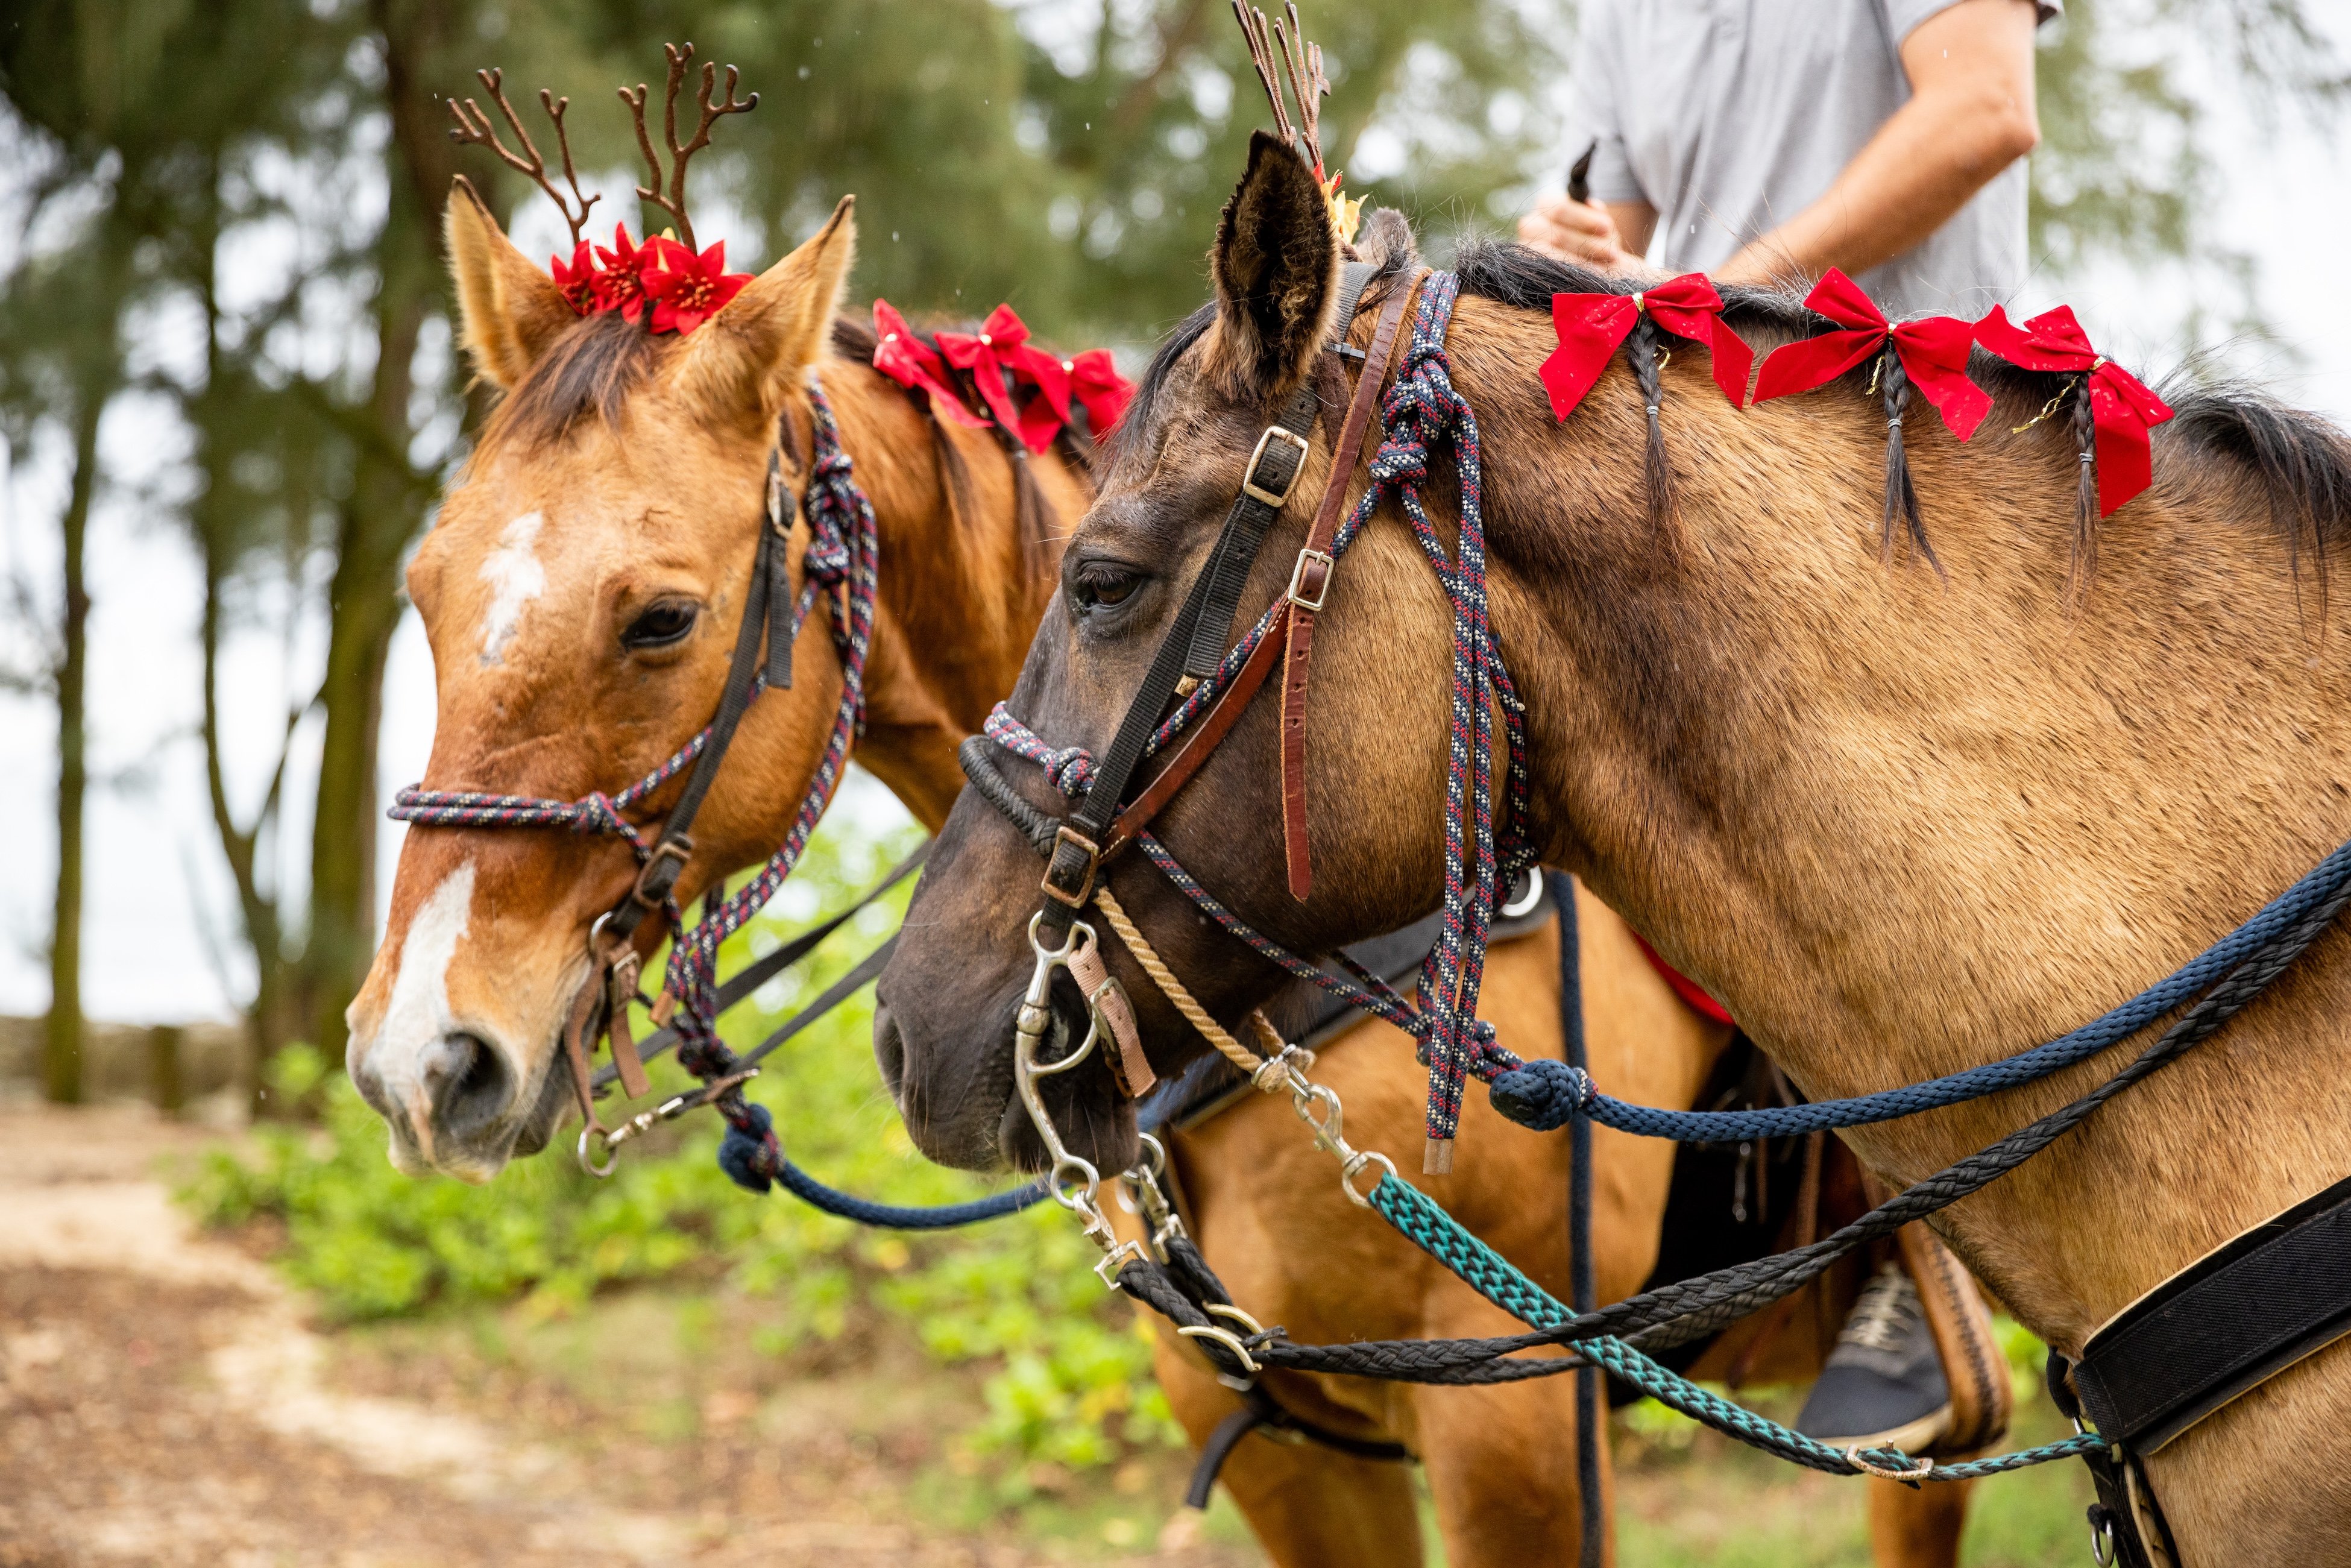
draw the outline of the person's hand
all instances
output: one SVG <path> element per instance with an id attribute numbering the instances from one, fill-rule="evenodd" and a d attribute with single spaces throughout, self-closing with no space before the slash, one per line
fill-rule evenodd
<path id="1" fill-rule="evenodd" d="M 1638 269 L 1642 259 L 1625 249 L 1617 225 L 1606 209 L 1596 203 L 1573 201 L 1562 192 L 1546 196 L 1517 224 L 1520 242 L 1557 258 L 1614 274 Z"/>

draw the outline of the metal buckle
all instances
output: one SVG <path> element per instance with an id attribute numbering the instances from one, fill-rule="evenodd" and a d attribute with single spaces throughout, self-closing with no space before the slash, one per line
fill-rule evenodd
<path id="1" fill-rule="evenodd" d="M 1305 459 L 1311 449 L 1311 442 L 1278 424 L 1267 427 L 1252 453 L 1241 484 L 1242 494 L 1277 509 L 1285 504 L 1302 473 Z M 1277 439 L 1298 449 L 1298 464 L 1288 482 L 1277 495 L 1256 483 L 1258 470 L 1269 445 Z"/>
<path id="2" fill-rule="evenodd" d="M 1323 608 L 1335 570 L 1335 557 L 1331 553 L 1308 548 L 1301 549 L 1295 562 L 1285 596 L 1291 604 L 1311 612 L 1318 612 Z M 1301 595 L 1300 586 L 1309 559 L 1320 560 L 1324 566 L 1324 575 L 1319 591 L 1311 601 Z"/>
<path id="3" fill-rule="evenodd" d="M 1063 824 L 1057 829 L 1055 850 L 1048 858 L 1048 870 L 1040 883 L 1041 891 L 1049 897 L 1074 910 L 1082 908 L 1091 899 L 1100 862 L 1100 849 L 1094 842 Z M 1065 894 L 1054 884 L 1052 864 L 1064 842 L 1075 847 L 1087 856 L 1087 871 L 1079 890 L 1075 894 Z"/>
<path id="4" fill-rule="evenodd" d="M 693 850 L 691 840 L 684 837 L 663 837 L 653 848 L 631 893 L 631 897 L 648 911 L 658 911 L 691 856 Z M 659 894 L 648 898 L 646 890 L 653 883 L 657 870 L 666 859 L 676 861 L 676 870 L 671 872 Z"/>

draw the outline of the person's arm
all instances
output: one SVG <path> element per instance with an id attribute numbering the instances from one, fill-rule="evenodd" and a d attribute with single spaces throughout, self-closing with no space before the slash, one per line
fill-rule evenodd
<path id="1" fill-rule="evenodd" d="M 1914 95 L 1877 131 L 1823 195 L 1786 223 L 1749 244 L 1713 274 L 1725 282 L 1767 282 L 1797 273 L 1813 279 L 1833 267 L 1858 274 L 1923 242 L 1998 173 L 2036 146 L 2039 133 L 2034 100 L 2034 33 L 2039 18 L 2035 0 L 1961 0 L 1912 29 L 1899 50 Z"/>
<path id="2" fill-rule="evenodd" d="M 1518 222 L 1519 241 L 1557 257 L 1612 273 L 1640 269 L 1658 215 L 1647 201 L 1576 203 L 1560 192 L 1546 197 Z"/>

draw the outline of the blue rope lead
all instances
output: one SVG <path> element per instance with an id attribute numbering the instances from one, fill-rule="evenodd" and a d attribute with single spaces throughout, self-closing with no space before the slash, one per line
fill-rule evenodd
<path id="1" fill-rule="evenodd" d="M 1369 1196 L 1369 1204 L 1402 1233 L 1497 1305 L 1536 1330 L 1554 1330 L 1575 1315 L 1414 1186 L 1394 1176 L 1384 1176 Z M 1786 1459 L 1832 1474 L 1870 1473 L 1839 1450 L 1711 1393 L 1658 1364 L 1620 1338 L 1602 1336 L 1574 1341 L 1572 1349 L 1650 1396 L 1726 1435 Z M 2107 1446 L 2095 1434 L 2080 1434 L 2055 1443 L 1981 1459 L 1934 1466 L 1917 1479 L 1940 1480 L 1970 1479 L 2075 1456 Z M 1883 1471 L 1916 1471 L 1919 1462 L 1897 1448 L 1864 1449 L 1861 1457 Z"/>
<path id="2" fill-rule="evenodd" d="M 756 1193 L 766 1193 L 775 1182 L 819 1210 L 868 1227 L 908 1230 L 945 1229 L 980 1222 L 1023 1210 L 1049 1196 L 1042 1181 L 964 1203 L 922 1207 L 887 1205 L 862 1198 L 822 1184 L 786 1158 L 778 1158 L 770 1169 L 768 1153 L 773 1119 L 765 1105 L 748 1104 L 751 1131 L 730 1124 L 717 1156 L 720 1166 L 737 1185 Z"/>
<path id="3" fill-rule="evenodd" d="M 1552 1130 L 1579 1114 L 1627 1134 L 1687 1142 L 1727 1142 L 1795 1135 L 1891 1120 L 1983 1097 L 2031 1082 L 2082 1061 L 2137 1032 L 2200 992 L 2339 890 L 2351 875 L 2351 844 L 2345 844 L 2246 922 L 2166 978 L 2095 1020 L 2064 1036 L 2011 1057 L 1926 1082 L 1848 1099 L 1746 1111 L 1687 1112 L 1635 1104 L 1599 1092 L 1587 1073 L 1557 1060 L 1536 1059 L 1491 1081 L 1490 1100 L 1504 1117 L 1538 1130 Z"/>

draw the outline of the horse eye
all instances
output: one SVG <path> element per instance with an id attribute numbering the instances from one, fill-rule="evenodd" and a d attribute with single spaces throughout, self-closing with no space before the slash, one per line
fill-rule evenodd
<path id="1" fill-rule="evenodd" d="M 657 601 L 642 612 L 621 634 L 623 647 L 633 652 L 671 645 L 682 640 L 693 630 L 698 616 L 697 607 L 691 602 L 673 600 Z"/>
<path id="2" fill-rule="evenodd" d="M 1142 580 L 1139 574 L 1106 562 L 1089 562 L 1078 570 L 1072 580 L 1072 595 L 1080 611 L 1115 606 L 1126 601 L 1140 585 Z"/>

